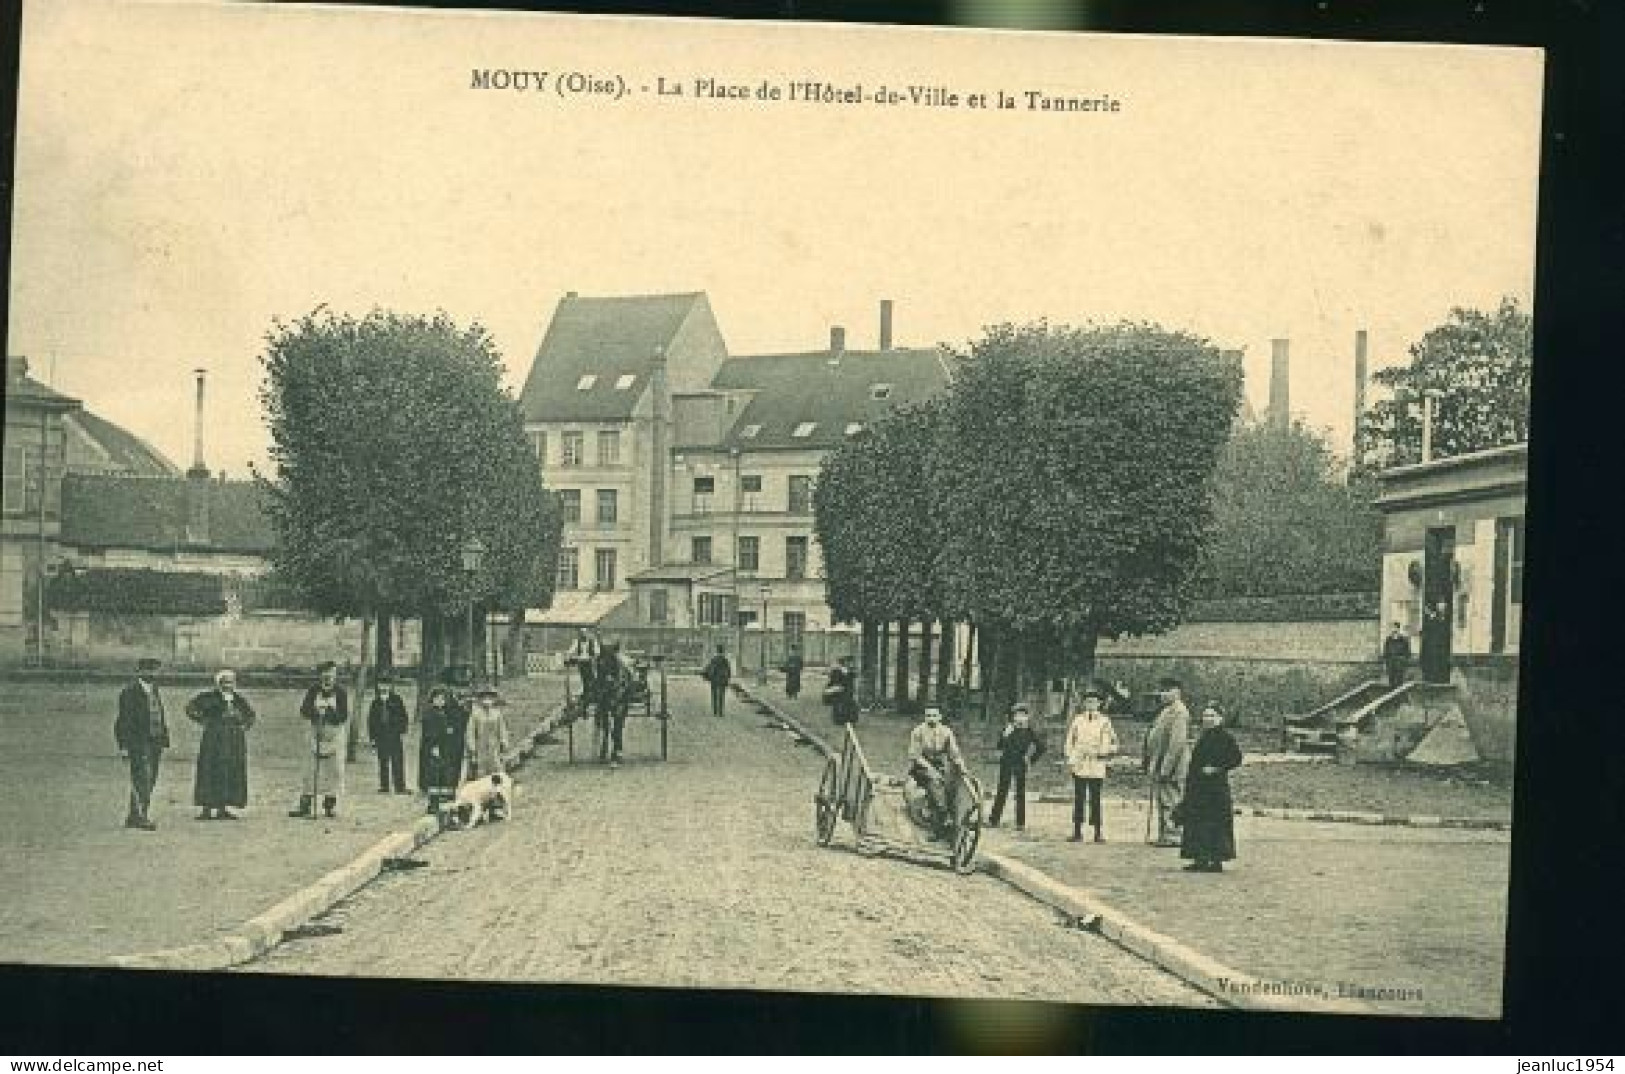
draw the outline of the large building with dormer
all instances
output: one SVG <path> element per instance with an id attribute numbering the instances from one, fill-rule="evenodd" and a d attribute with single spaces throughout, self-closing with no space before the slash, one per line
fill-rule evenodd
<path id="1" fill-rule="evenodd" d="M 833 328 L 825 349 L 730 357 L 704 294 L 594 298 L 571 294 L 560 301 L 526 381 L 522 401 L 529 433 L 550 487 L 563 497 L 566 522 L 554 604 L 539 621 L 559 625 L 745 627 L 759 624 L 791 636 L 834 626 L 825 599 L 823 567 L 813 530 L 812 488 L 824 454 L 893 407 L 933 395 L 947 385 L 947 367 L 940 349 L 893 347 L 890 302 L 882 302 L 876 348 L 848 349 L 843 328 Z"/>

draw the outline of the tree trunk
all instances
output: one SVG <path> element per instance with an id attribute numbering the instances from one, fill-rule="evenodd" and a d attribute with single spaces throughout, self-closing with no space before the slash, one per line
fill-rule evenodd
<path id="1" fill-rule="evenodd" d="M 908 712 L 912 709 L 909 693 L 909 669 L 910 665 L 909 634 L 911 623 L 907 620 L 899 620 L 897 635 L 897 652 L 894 688 L 894 705 L 898 712 Z"/>
<path id="2" fill-rule="evenodd" d="M 372 651 L 372 641 L 371 634 L 374 628 L 374 618 L 370 615 L 362 617 L 362 634 L 359 651 L 360 659 L 352 680 L 348 685 L 350 692 L 351 711 L 346 731 L 345 754 L 347 763 L 354 763 L 357 759 L 362 707 L 368 695 L 369 682 L 368 667 Z"/>
<path id="3" fill-rule="evenodd" d="M 890 621 L 882 620 L 879 624 L 878 654 L 878 673 L 874 696 L 877 704 L 883 701 L 887 687 L 890 651 Z"/>
<path id="4" fill-rule="evenodd" d="M 422 613 L 420 621 L 420 653 L 415 718 L 421 723 L 422 713 L 428 703 L 428 694 L 437 681 L 447 661 L 444 617 L 436 611 L 429 610 Z"/>
<path id="5" fill-rule="evenodd" d="M 989 721 L 995 706 L 995 695 L 1000 686 L 1001 658 L 1003 647 L 1003 632 L 991 627 L 979 631 L 978 653 L 980 660 L 980 673 L 982 700 L 982 718 L 984 723 Z"/>
<path id="6" fill-rule="evenodd" d="M 880 640 L 877 626 L 873 620 L 866 619 L 862 621 L 860 638 L 859 703 L 865 706 L 873 705 L 876 695 L 876 676 Z"/>
<path id="7" fill-rule="evenodd" d="M 488 627 L 487 609 L 483 603 L 475 607 L 472 626 L 473 638 L 468 662 L 472 667 L 472 678 L 477 682 L 486 680 L 489 676 L 489 666 L 487 641 Z"/>
<path id="8" fill-rule="evenodd" d="M 379 674 L 393 670 L 394 647 L 394 619 L 388 611 L 380 611 L 377 616 L 376 627 L 376 640 L 375 667 Z"/>
<path id="9" fill-rule="evenodd" d="M 1071 656 L 1071 661 L 1074 668 L 1077 681 L 1080 687 L 1091 683 L 1095 678 L 1097 661 L 1098 633 L 1091 630 L 1080 633 L 1075 642 Z"/>
<path id="10" fill-rule="evenodd" d="M 933 657 L 931 648 L 933 639 L 933 621 L 927 618 L 921 620 L 921 640 L 920 663 L 916 691 L 917 700 L 922 706 L 933 703 L 941 704 L 940 690 L 934 699 L 931 690 L 932 679 Z"/>
<path id="11" fill-rule="evenodd" d="M 939 644 L 936 668 L 936 694 L 939 701 L 946 700 L 951 670 L 955 657 L 954 651 L 956 628 L 956 624 L 950 621 L 941 621 L 940 626 Z"/>
<path id="12" fill-rule="evenodd" d="M 510 611 L 507 635 L 505 643 L 505 654 L 506 670 L 509 676 L 523 676 L 528 673 L 524 648 L 524 628 L 525 608 L 518 608 Z M 660 650 L 664 652 L 663 645 Z"/>

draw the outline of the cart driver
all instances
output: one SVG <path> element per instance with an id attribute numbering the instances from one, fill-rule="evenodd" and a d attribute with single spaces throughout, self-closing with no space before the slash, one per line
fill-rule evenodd
<path id="1" fill-rule="evenodd" d="M 944 836 L 949 826 L 949 816 L 946 781 L 950 764 L 963 768 L 964 764 L 954 733 L 944 725 L 940 708 L 930 707 L 925 709 L 923 721 L 912 730 L 909 742 L 909 776 L 927 793 L 938 837 Z"/>

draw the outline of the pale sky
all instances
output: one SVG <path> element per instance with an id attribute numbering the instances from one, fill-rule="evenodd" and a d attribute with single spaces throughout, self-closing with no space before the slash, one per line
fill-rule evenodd
<path id="1" fill-rule="evenodd" d="M 818 349 L 841 323 L 852 347 L 873 347 L 880 298 L 894 299 L 897 344 L 963 343 L 997 321 L 1153 319 L 1246 351 L 1249 399 L 1263 407 L 1272 337 L 1291 338 L 1293 409 L 1346 446 L 1352 419 L 1354 331 L 1370 331 L 1372 368 L 1394 362 L 1453 306 L 1490 307 L 1507 294 L 1529 306 L 1533 285 L 1541 55 L 1532 49 L 1141 37 L 193 4 L 102 4 L 30 2 L 24 14 L 8 354 L 24 355 L 59 388 L 189 464 L 193 367 L 211 370 L 206 461 L 239 477 L 268 446 L 256 394 L 262 339 L 274 317 L 294 318 L 322 303 L 339 310 L 445 311 L 491 329 L 517 391 L 560 295 L 707 291 L 731 353 Z M 691 89 L 700 76 L 751 86 L 799 80 L 1017 95 L 1018 111 L 659 98 L 659 76 Z M 1119 113 L 1029 112 L 1019 90 L 1119 99 Z M 548 71 L 544 93 L 470 89 L 474 68 Z M 568 70 L 624 79 L 626 99 L 556 95 L 552 80 Z"/>

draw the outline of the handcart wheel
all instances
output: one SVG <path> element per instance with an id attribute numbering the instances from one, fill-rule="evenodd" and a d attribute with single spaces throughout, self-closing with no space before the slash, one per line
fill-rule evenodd
<path id="1" fill-rule="evenodd" d="M 968 816 L 957 826 L 950 855 L 950 863 L 955 872 L 961 875 L 967 875 L 975 871 L 975 856 L 981 833 L 981 811 L 979 806 L 973 814 Z"/>
<path id="2" fill-rule="evenodd" d="M 858 853 L 866 857 L 876 857 L 885 852 L 885 846 L 880 839 L 868 834 L 871 804 L 871 799 L 865 798 L 858 807 L 855 815 L 852 819 L 856 835 L 855 848 Z"/>
<path id="3" fill-rule="evenodd" d="M 815 818 L 817 839 L 820 845 L 828 845 L 832 840 L 836 830 L 839 813 L 838 791 L 839 775 L 837 762 L 832 758 L 827 762 L 815 800 L 816 817 Z"/>

